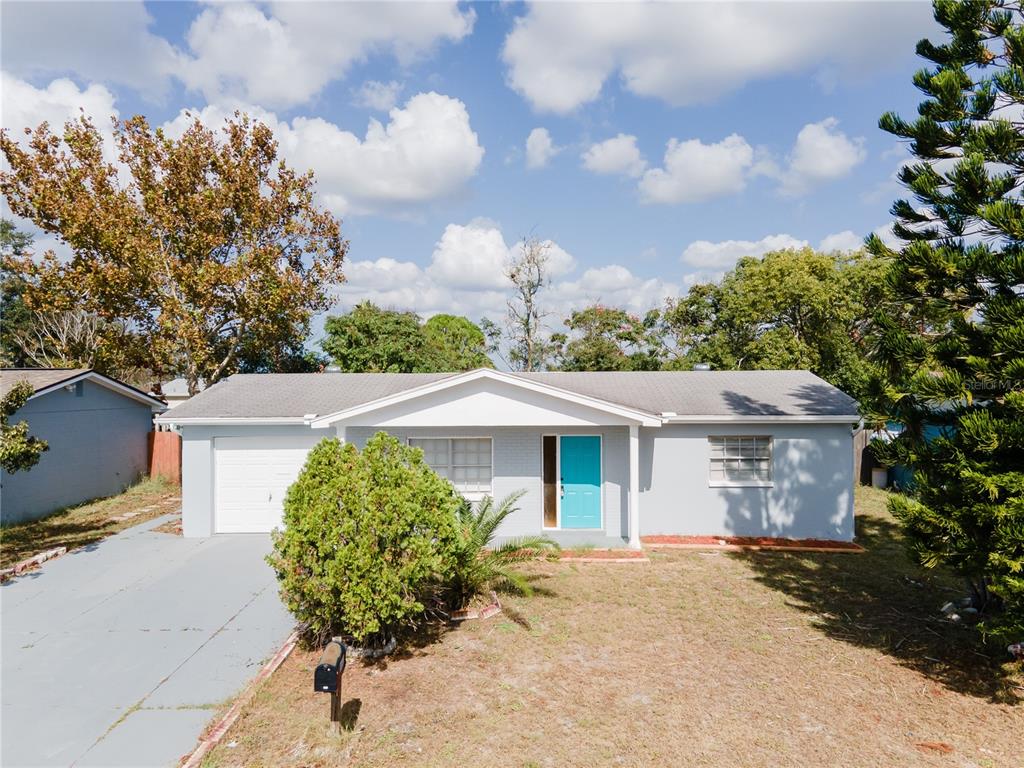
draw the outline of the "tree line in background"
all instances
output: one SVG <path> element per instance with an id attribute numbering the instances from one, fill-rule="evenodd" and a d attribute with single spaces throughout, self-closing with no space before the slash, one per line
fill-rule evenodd
<path id="1" fill-rule="evenodd" d="M 743 259 L 719 282 L 694 285 L 686 296 L 639 314 L 597 303 L 569 312 L 558 332 L 551 332 L 545 321 L 556 316 L 537 287 L 543 288 L 547 280 L 543 248 L 527 241 L 520 260 L 529 262 L 526 268 L 513 263 L 508 270 L 514 288 L 504 328 L 486 319 L 477 325 L 465 318 L 439 314 L 424 323 L 414 313 L 382 308 L 365 301 L 346 314 L 327 319 L 322 347 L 339 370 L 409 372 L 458 371 L 492 364 L 488 352 L 513 370 L 619 371 L 685 370 L 703 362 L 715 369 L 809 369 L 853 395 L 864 395 L 869 377 L 867 331 L 876 307 L 887 297 L 886 262 L 864 253 L 820 253 L 811 249 L 783 250 Z"/>
<path id="2" fill-rule="evenodd" d="M 913 486 L 889 504 L 906 532 L 911 556 L 924 567 L 946 566 L 966 581 L 986 632 L 1006 638 L 1024 633 L 1024 205 L 1019 194 L 1024 181 L 1024 16 L 1019 3 L 1000 0 L 935 0 L 935 18 L 947 31 L 946 43 L 919 42 L 916 52 L 930 63 L 913 78 L 925 98 L 913 123 L 887 113 L 879 126 L 907 142 L 917 161 L 903 165 L 898 176 L 912 198 L 892 206 L 899 248 L 872 237 L 864 253 L 819 253 L 807 248 L 742 259 L 720 282 L 694 285 L 685 296 L 640 314 L 598 304 L 572 311 L 552 333 L 553 307 L 546 306 L 547 244 L 529 238 L 505 272 L 512 286 L 504 325 L 445 314 L 422 323 L 415 314 L 363 304 L 326 322 L 322 357 L 306 348 L 311 318 L 332 306 L 330 287 L 340 281 L 347 247 L 336 219 L 315 204 L 312 174 L 297 174 L 279 159 L 270 128 L 237 114 L 218 135 L 196 121 L 177 139 L 151 129 L 142 117 L 113 122 L 114 158 L 94 125 L 84 116 L 54 134 L 45 123 L 30 133 L 25 149 L 1 131 L 0 146 L 10 170 L 0 173 L 0 189 L 14 214 L 63 239 L 73 253 L 69 261 L 31 254 L 31 241 L 6 221 L 1 229 L 3 314 L 0 330 L 5 365 L 88 365 L 133 382 L 183 375 L 192 393 L 236 370 L 311 370 L 330 362 L 347 371 L 446 371 L 489 365 L 492 354 L 513 370 L 685 370 L 700 362 L 718 369 L 808 368 L 859 399 L 870 425 L 900 424 L 899 437 L 877 450 L 884 460 L 913 470 Z"/>
<path id="3" fill-rule="evenodd" d="M 0 328 L 4 366 L 89 367 L 147 387 L 162 374 L 212 382 L 233 372 L 297 372 L 322 370 L 329 365 L 346 372 L 446 372 L 501 365 L 517 370 L 614 371 L 685 370 L 703 362 L 715 369 L 809 369 L 858 398 L 864 394 L 869 375 L 867 331 L 874 309 L 886 296 L 885 262 L 864 253 L 822 253 L 809 249 L 779 251 L 743 259 L 718 282 L 697 284 L 684 296 L 640 314 L 596 303 L 558 317 L 546 302 L 547 268 L 544 243 L 529 239 L 507 271 L 512 288 L 504 326 L 485 319 L 478 324 L 462 316 L 441 313 L 424 321 L 413 312 L 361 303 L 345 314 L 327 317 L 318 350 L 308 344 L 311 310 L 290 309 L 288 319 L 237 317 L 227 323 L 187 324 L 203 341 L 172 343 L 159 326 L 172 320 L 159 313 L 155 327 L 138 325 L 130 315 L 139 310 L 134 302 L 122 313 L 108 295 L 77 302 L 72 273 L 115 270 L 109 257 L 90 257 L 85 265 L 33 260 L 30 238 L 7 221 L 0 222 L 0 247 L 4 255 L 1 289 L 4 308 Z M 244 254 L 214 256 L 214 265 L 178 265 L 176 280 L 186 280 L 208 307 L 220 302 L 222 314 L 231 311 L 215 294 L 230 289 L 231 260 L 248 261 Z M 182 367 L 175 362 L 190 348 L 206 349 L 202 361 Z M 219 272 L 202 291 L 193 284 L 198 273 Z M 327 292 L 321 280 L 304 290 Z M 181 296 L 169 302 L 168 312 L 177 312 Z M 200 310 L 190 305 L 183 313 L 196 318 Z M 164 288 L 169 296 L 176 294 L 173 281 Z"/>

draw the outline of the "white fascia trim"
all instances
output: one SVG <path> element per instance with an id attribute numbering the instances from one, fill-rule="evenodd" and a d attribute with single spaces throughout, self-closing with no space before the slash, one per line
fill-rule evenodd
<path id="1" fill-rule="evenodd" d="M 162 413 L 167 410 L 166 404 L 135 389 L 94 371 L 88 371 L 77 376 L 70 378 L 36 391 L 28 400 L 36 398 L 89 379 L 97 384 L 142 403 L 149 405 L 154 412 Z"/>
<path id="2" fill-rule="evenodd" d="M 157 418 L 157 423 L 174 426 L 229 425 L 297 425 L 310 424 L 307 420 L 301 417 L 236 418 L 224 417 L 207 417 L 177 418 L 173 416 L 173 411 Z"/>
<path id="3" fill-rule="evenodd" d="M 491 369 L 478 369 L 459 374 L 341 411 L 319 417 L 311 422 L 312 428 L 323 428 L 338 422 L 469 382 L 484 378 L 509 384 L 527 390 L 547 395 L 637 422 L 640 426 L 661 427 L 662 419 L 653 414 L 616 405 L 600 399 L 582 395 L 553 386 L 523 379 L 509 374 Z"/>
<path id="4" fill-rule="evenodd" d="M 664 424 L 687 423 L 817 423 L 842 424 L 856 423 L 862 418 L 858 415 L 719 415 L 702 415 L 682 416 L 678 415 L 664 419 Z"/>

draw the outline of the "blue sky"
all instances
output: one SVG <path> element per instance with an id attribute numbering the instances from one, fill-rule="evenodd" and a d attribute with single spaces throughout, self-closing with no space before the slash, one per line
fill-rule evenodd
<path id="1" fill-rule="evenodd" d="M 801 242 L 847 249 L 890 222 L 887 210 L 900 191 L 892 176 L 907 153 L 876 126 L 879 115 L 890 108 L 910 116 L 916 107 L 914 42 L 937 31 L 927 3 L 563 4 L 119 3 L 3 3 L 3 126 L 13 131 L 46 119 L 58 124 L 81 108 L 96 116 L 144 114 L 154 123 L 179 131 L 187 109 L 213 125 L 239 107 L 271 123 L 289 163 L 317 172 L 321 203 L 340 215 L 351 246 L 346 285 L 337 290 L 339 310 L 362 298 L 427 314 L 442 311 L 500 319 L 508 289 L 500 268 L 524 234 L 549 240 L 553 282 L 546 299 L 557 314 L 595 299 L 639 311 L 681 293 L 694 281 L 716 278 L 740 256 Z M 40 234 L 39 244 L 60 250 L 60 244 Z"/>

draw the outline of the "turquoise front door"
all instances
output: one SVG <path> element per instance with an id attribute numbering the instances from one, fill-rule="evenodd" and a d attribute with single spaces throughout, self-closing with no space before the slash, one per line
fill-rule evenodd
<path id="1" fill-rule="evenodd" d="M 561 529 L 596 529 L 602 527 L 601 503 L 601 438 L 597 436 L 560 436 L 561 505 Z"/>

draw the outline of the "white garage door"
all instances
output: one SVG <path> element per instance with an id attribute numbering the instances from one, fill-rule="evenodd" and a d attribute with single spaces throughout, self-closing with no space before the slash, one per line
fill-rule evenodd
<path id="1" fill-rule="evenodd" d="M 282 524 L 282 505 L 286 491 L 297 477 L 305 461 L 307 453 L 319 441 L 319 436 L 219 438 L 214 441 L 215 533 L 267 532 Z"/>

